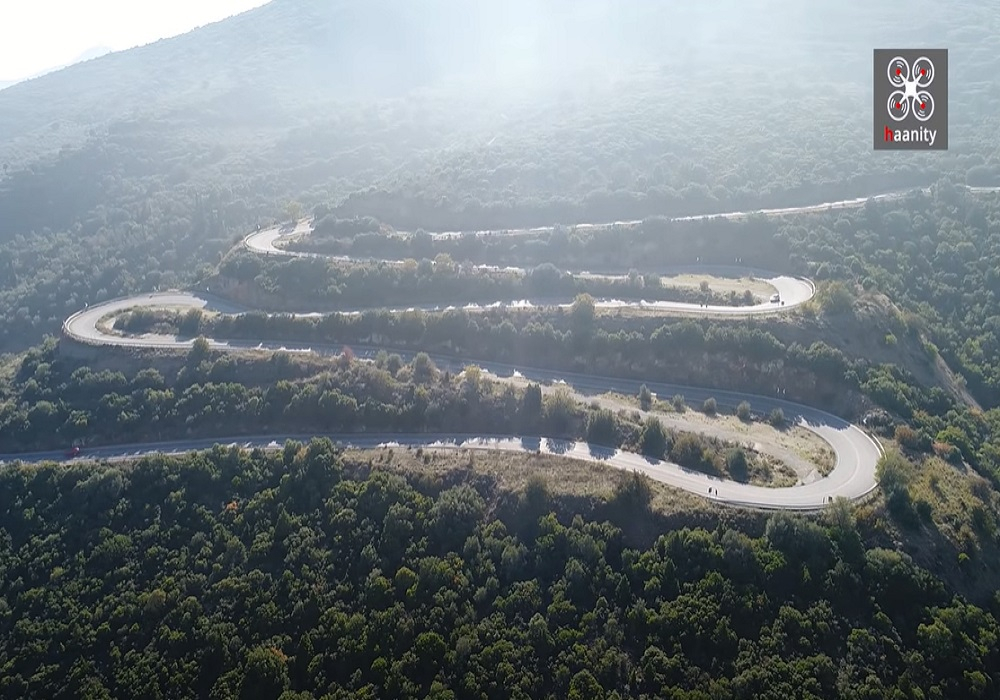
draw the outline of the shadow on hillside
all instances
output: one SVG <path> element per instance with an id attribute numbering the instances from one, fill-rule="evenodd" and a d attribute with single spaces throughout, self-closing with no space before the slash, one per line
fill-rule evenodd
<path id="1" fill-rule="evenodd" d="M 937 524 L 914 504 L 909 504 L 909 508 L 897 506 L 891 508 L 887 506 L 890 516 L 902 535 L 904 542 L 879 542 L 880 546 L 901 550 L 910 556 L 916 564 L 936 574 L 951 589 L 959 592 L 978 605 L 992 600 L 996 587 L 995 582 L 1000 569 L 1000 551 L 995 536 L 981 528 L 973 528 L 975 535 L 975 545 L 965 550 L 945 534 Z"/>
<path id="2" fill-rule="evenodd" d="M 522 449 L 529 452 L 538 452 L 541 448 L 541 438 L 537 437 L 523 436 L 520 441 Z"/>

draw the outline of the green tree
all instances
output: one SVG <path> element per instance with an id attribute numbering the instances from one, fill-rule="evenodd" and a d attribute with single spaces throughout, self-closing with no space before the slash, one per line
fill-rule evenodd
<path id="1" fill-rule="evenodd" d="M 544 475 L 535 472 L 528 477 L 524 493 L 522 498 L 525 509 L 530 513 L 541 514 L 549 507 L 551 496 L 549 485 Z"/>
<path id="2" fill-rule="evenodd" d="M 613 447 L 617 447 L 619 443 L 617 423 L 617 419 L 614 413 L 606 408 L 588 412 L 586 435 L 587 440 L 595 444 Z"/>
<path id="3" fill-rule="evenodd" d="M 570 687 L 568 696 L 569 700 L 605 700 L 605 692 L 603 688 L 590 671 L 583 670 L 574 675 L 570 683 Z"/>
<path id="4" fill-rule="evenodd" d="M 636 470 L 622 474 L 619 478 L 614 489 L 612 501 L 623 513 L 631 514 L 648 511 L 652 498 L 652 489 L 648 477 Z"/>
<path id="5" fill-rule="evenodd" d="M 643 454 L 658 459 L 662 459 L 668 448 L 668 436 L 661 422 L 657 418 L 650 416 L 644 421 L 640 441 L 640 449 Z"/>
<path id="6" fill-rule="evenodd" d="M 200 336 L 193 341 L 187 356 L 187 361 L 188 365 L 193 367 L 198 365 L 209 357 L 211 353 L 211 346 L 206 338 Z"/>
<path id="7" fill-rule="evenodd" d="M 286 656 L 279 650 L 272 647 L 256 647 L 248 652 L 244 673 L 240 686 L 240 700 L 275 700 L 289 687 L 289 679 Z"/>
<path id="8" fill-rule="evenodd" d="M 203 313 L 201 309 L 189 309 L 182 318 L 178 326 L 178 329 L 181 335 L 190 337 L 198 335 L 201 331 L 203 319 Z"/>
<path id="9" fill-rule="evenodd" d="M 437 368 L 427 353 L 421 352 L 414 357 L 412 365 L 413 379 L 420 383 L 427 383 L 433 380 L 437 372 Z"/>
<path id="10" fill-rule="evenodd" d="M 592 296 L 588 294 L 581 294 L 576 296 L 570 310 L 570 315 L 572 324 L 575 331 L 582 333 L 588 333 L 592 330 L 596 316 L 596 305 Z"/>
<path id="11" fill-rule="evenodd" d="M 544 413 L 547 426 L 561 436 L 570 430 L 577 415 L 577 404 L 569 390 L 562 386 L 558 386 L 555 391 L 545 398 L 544 405 Z"/>
<path id="12" fill-rule="evenodd" d="M 852 309 L 855 301 L 854 295 L 848 287 L 842 282 L 838 281 L 834 281 L 823 285 L 817 292 L 817 299 L 823 312 L 832 315 L 837 315 L 846 313 Z"/>
<path id="13" fill-rule="evenodd" d="M 543 407 L 543 398 L 540 385 L 530 382 L 523 392 L 520 408 L 522 423 L 526 427 L 530 426 L 537 430 L 538 424 L 542 417 Z"/>

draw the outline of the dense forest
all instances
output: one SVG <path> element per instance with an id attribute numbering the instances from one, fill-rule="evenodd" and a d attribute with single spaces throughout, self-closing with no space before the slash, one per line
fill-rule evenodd
<path id="1" fill-rule="evenodd" d="M 626 479 L 588 518 L 557 519 L 545 479 L 532 479 L 519 499 L 504 498 L 484 480 L 417 478 L 411 482 L 392 473 L 385 453 L 348 465 L 329 442 L 318 441 L 269 454 L 222 449 L 178 459 L 148 458 L 130 467 L 21 467 L 0 473 L 4 519 L 0 617 L 2 694 L 11 697 L 86 698 L 136 697 L 215 698 L 523 698 L 912 698 L 991 697 L 998 680 L 996 603 L 980 607 L 948 592 L 937 579 L 894 550 L 867 544 L 849 509 L 837 508 L 820 523 L 776 514 L 752 537 L 727 527 L 670 530 L 658 536 L 635 534 L 641 522 L 660 530 L 649 510 L 649 485 L 637 475 Z"/>

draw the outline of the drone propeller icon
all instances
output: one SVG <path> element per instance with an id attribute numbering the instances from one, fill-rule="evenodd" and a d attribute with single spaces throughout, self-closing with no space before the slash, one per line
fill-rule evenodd
<path id="1" fill-rule="evenodd" d="M 911 67 L 904 58 L 897 56 L 888 63 L 888 78 L 891 85 L 897 89 L 890 94 L 887 105 L 890 118 L 898 122 L 904 120 L 912 111 L 915 118 L 922 122 L 929 120 L 934 114 L 934 98 L 926 89 L 934 80 L 934 66 L 932 61 L 925 57 L 917 58 Z"/>

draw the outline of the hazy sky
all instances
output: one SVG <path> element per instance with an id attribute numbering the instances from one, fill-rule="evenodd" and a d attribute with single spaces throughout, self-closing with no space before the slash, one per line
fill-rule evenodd
<path id="1" fill-rule="evenodd" d="M 0 0 L 0 80 L 17 80 L 72 61 L 89 49 L 102 46 L 115 50 L 122 50 L 186 32 L 196 27 L 266 4 L 267 0 Z"/>

